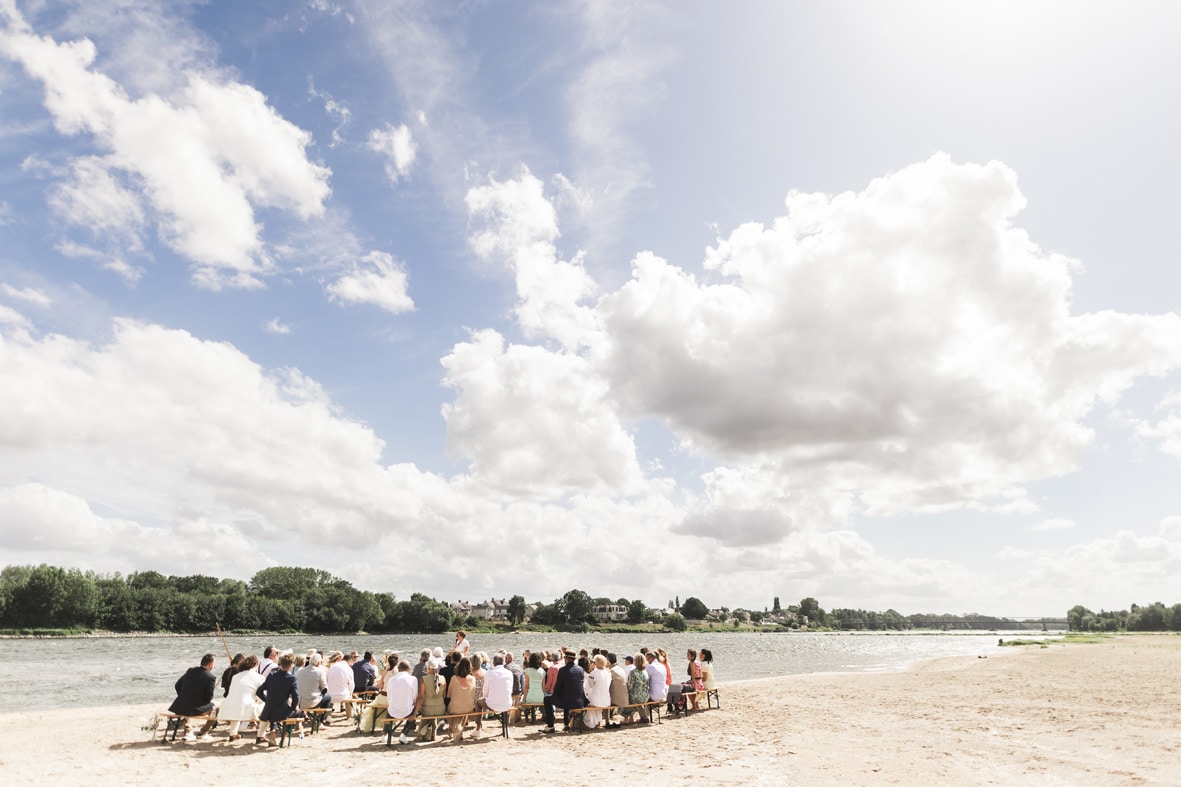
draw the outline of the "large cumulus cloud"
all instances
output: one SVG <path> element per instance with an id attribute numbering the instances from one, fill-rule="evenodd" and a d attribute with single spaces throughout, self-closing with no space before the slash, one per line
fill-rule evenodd
<path id="1" fill-rule="evenodd" d="M 1012 221 L 1025 203 L 1012 170 L 1001 164 L 957 165 L 941 155 L 874 181 L 864 191 L 833 196 L 792 193 L 785 214 L 768 226 L 746 223 L 708 250 L 701 279 L 648 252 L 635 257 L 632 280 L 597 304 L 608 342 L 599 367 L 630 415 L 662 418 L 685 444 L 700 452 L 762 467 L 777 463 L 783 485 L 809 478 L 808 485 L 847 490 L 873 513 L 939 509 L 1011 497 L 1013 485 L 1072 471 L 1093 435 L 1085 420 L 1098 401 L 1112 401 L 1139 376 L 1169 372 L 1181 361 L 1181 320 L 1176 315 L 1070 314 L 1070 288 L 1075 262 L 1041 249 Z"/>

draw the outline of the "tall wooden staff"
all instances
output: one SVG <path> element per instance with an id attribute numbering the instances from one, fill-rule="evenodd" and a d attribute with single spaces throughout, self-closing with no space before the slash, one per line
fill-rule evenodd
<path id="1" fill-rule="evenodd" d="M 222 642 L 226 652 L 227 657 L 227 661 L 232 662 L 232 656 L 229 649 L 219 624 L 218 622 L 215 622 L 215 627 L 216 625 L 218 635 Z"/>

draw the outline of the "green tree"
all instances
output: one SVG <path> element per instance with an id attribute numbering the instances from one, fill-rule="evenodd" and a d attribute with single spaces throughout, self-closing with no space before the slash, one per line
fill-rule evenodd
<path id="1" fill-rule="evenodd" d="M 507 608 L 507 612 L 510 622 L 514 626 L 518 626 L 524 621 L 527 608 L 525 600 L 522 595 L 514 595 L 509 600 Z"/>
<path id="2" fill-rule="evenodd" d="M 780 605 L 780 598 L 777 596 L 775 596 L 773 602 L 772 613 L 779 614 L 783 611 Z"/>
<path id="3" fill-rule="evenodd" d="M 556 610 L 559 621 L 567 626 L 575 627 L 585 623 L 594 623 L 596 620 L 593 613 L 594 603 L 592 598 L 582 590 L 573 589 L 564 594 L 562 598 L 555 601 Z"/>
<path id="4" fill-rule="evenodd" d="M 680 632 L 686 631 L 687 626 L 686 619 L 679 613 L 674 613 L 664 618 L 664 626 L 673 631 Z"/>
<path id="5" fill-rule="evenodd" d="M 637 624 L 643 622 L 647 610 L 643 601 L 639 599 L 631 601 L 628 605 L 627 622 Z"/>
<path id="6" fill-rule="evenodd" d="M 799 615 L 807 617 L 810 625 L 823 625 L 825 621 L 825 613 L 815 598 L 807 597 L 800 601 Z"/>
<path id="7" fill-rule="evenodd" d="M 1093 618 L 1094 616 L 1092 612 L 1082 605 L 1076 605 L 1069 610 L 1067 615 L 1068 625 L 1068 630 L 1073 631 L 1084 631 L 1088 630 L 1085 626 L 1088 618 Z"/>
<path id="8" fill-rule="evenodd" d="M 709 613 L 708 607 L 699 599 L 695 597 L 689 597 L 685 601 L 680 610 L 685 618 L 699 620 L 705 619 Z"/>

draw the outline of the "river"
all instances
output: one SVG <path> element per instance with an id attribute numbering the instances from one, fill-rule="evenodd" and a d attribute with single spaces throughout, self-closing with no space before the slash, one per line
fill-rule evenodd
<path id="1" fill-rule="evenodd" d="M 519 656 L 523 648 L 602 647 L 622 656 L 635 653 L 641 645 L 666 648 L 677 678 L 686 668 L 685 653 L 688 648 L 712 650 L 718 683 L 803 673 L 899 671 L 920 660 L 952 656 L 987 655 L 997 649 L 999 637 L 1042 637 L 1041 632 L 961 633 L 714 633 L 692 632 L 680 634 L 596 634 L 530 633 L 471 636 L 473 649 L 491 653 L 503 647 Z M 133 637 L 0 640 L 0 661 L 9 667 L 0 673 L 0 711 L 28 709 L 31 678 L 43 676 L 60 690 L 37 696 L 38 707 L 88 707 L 157 702 L 163 710 L 174 697 L 173 684 L 188 667 L 198 664 L 202 653 L 212 653 L 218 658 L 214 670 L 219 676 L 228 663 L 222 643 L 216 636 L 190 637 Z M 267 643 L 302 651 L 313 647 L 324 651 L 396 650 L 415 662 L 422 647 L 447 647 L 454 641 L 451 635 L 394 635 L 322 636 L 318 635 L 240 636 L 229 634 L 226 639 L 232 652 L 260 654 Z"/>

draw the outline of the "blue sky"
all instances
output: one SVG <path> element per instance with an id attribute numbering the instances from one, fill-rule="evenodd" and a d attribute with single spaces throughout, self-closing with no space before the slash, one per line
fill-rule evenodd
<path id="1" fill-rule="evenodd" d="M 1176 216 L 1181 111 L 1171 97 L 1181 58 L 1170 38 L 1181 13 L 1170 3 L 820 3 L 205 2 L 0 2 L 0 562 L 243 577 L 272 564 L 319 566 L 374 590 L 470 599 L 515 593 L 546 601 L 572 588 L 660 603 L 677 594 L 735 608 L 815 596 L 827 607 L 1031 615 L 1181 599 L 1181 413 Z"/>

